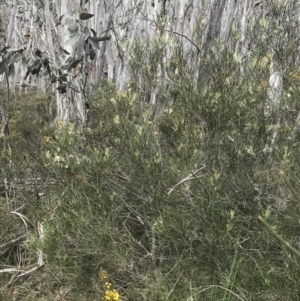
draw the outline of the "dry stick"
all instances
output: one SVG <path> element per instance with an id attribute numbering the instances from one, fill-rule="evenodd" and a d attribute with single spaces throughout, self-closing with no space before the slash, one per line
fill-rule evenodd
<path id="1" fill-rule="evenodd" d="M 2 269 L 1 268 L 0 273 L 5 273 L 20 272 L 24 272 L 24 269 L 16 268 L 5 268 L 7 269 Z"/>
<path id="2" fill-rule="evenodd" d="M 270 232 L 286 246 L 289 250 L 295 254 L 300 257 L 300 252 L 294 248 L 294 247 L 290 245 L 290 243 L 285 240 L 282 236 L 275 232 L 269 224 L 260 216 L 258 216 L 258 219 L 267 227 Z"/>
<path id="3" fill-rule="evenodd" d="M 166 300 L 168 300 L 176 285 L 181 277 L 183 273 L 183 270 L 175 282 L 173 286 L 167 296 Z"/>
<path id="4" fill-rule="evenodd" d="M 248 299 L 244 299 L 235 293 L 231 290 L 219 285 L 210 285 L 197 292 L 194 294 L 199 294 L 203 292 L 212 288 L 219 288 L 229 292 L 230 293 L 236 297 L 240 300 L 243 301 L 247 300 Z"/>
<path id="5" fill-rule="evenodd" d="M 0 256 L 2 256 L 5 252 L 6 254 L 7 248 L 8 248 L 17 244 L 27 239 L 27 238 L 29 234 L 27 233 L 19 237 L 8 242 L 1 245 L 0 246 Z M 2 271 L 4 270 L 0 270 L 0 272 Z M 1 251 L 2 250 L 4 251 Z"/>
<path id="6" fill-rule="evenodd" d="M 179 185 L 187 181 L 199 178 L 200 177 L 197 177 L 194 175 L 206 167 L 205 165 L 203 166 L 199 169 L 194 172 L 193 172 L 190 174 L 185 178 L 178 182 L 175 186 L 171 188 L 167 194 L 170 195 L 173 190 Z"/>
<path id="7" fill-rule="evenodd" d="M 13 211 L 9 213 L 14 214 L 20 217 L 24 224 L 26 228 L 27 229 L 28 229 L 26 221 L 29 223 L 30 223 L 31 226 L 34 227 L 33 225 L 27 217 L 20 213 L 15 211 Z"/>

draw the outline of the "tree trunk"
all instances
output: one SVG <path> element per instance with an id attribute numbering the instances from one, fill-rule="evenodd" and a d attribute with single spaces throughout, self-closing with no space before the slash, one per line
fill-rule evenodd
<path id="1" fill-rule="evenodd" d="M 154 111 L 161 112 L 163 95 L 168 92 L 168 86 L 174 82 L 166 74 L 166 69 L 175 53 L 179 53 L 188 58 L 185 66 L 193 79 L 199 80 L 204 57 L 206 57 L 218 39 L 239 55 L 241 59 L 249 54 L 251 50 L 252 37 L 248 36 L 249 24 L 257 23 L 266 16 L 269 10 L 277 5 L 277 1 L 255 0 L 236 1 L 232 0 L 178 0 L 172 1 L 146 0 L 142 1 L 118 0 L 106 2 L 97 0 L 91 0 L 82 5 L 84 1 L 58 0 L 47 0 L 42 3 L 25 0 L 18 4 L 17 0 L 12 0 L 1 3 L 2 8 L 10 13 L 4 15 L 4 22 L 7 27 L 6 39 L 11 46 L 17 48 L 21 46 L 27 48 L 23 55 L 29 60 L 37 47 L 51 56 L 51 63 L 59 67 L 65 62 L 68 57 L 61 49 L 65 49 L 71 56 L 74 52 L 74 47 L 65 45 L 70 35 L 67 26 L 56 26 L 61 14 L 83 11 L 92 13 L 95 17 L 83 22 L 97 32 L 97 36 L 110 35 L 111 40 L 101 42 L 89 79 L 97 82 L 108 79 L 114 81 L 118 90 L 126 90 L 131 83 L 135 84 L 144 92 L 144 81 L 141 70 L 136 70 L 133 76 L 132 63 L 133 49 L 138 41 L 143 46 L 142 61 L 138 62 L 143 69 L 152 64 L 151 57 L 151 50 L 158 41 L 163 42 L 158 64 L 156 71 L 152 74 L 153 80 L 151 91 L 145 94 L 145 99 L 154 105 Z M 10 79 L 12 90 L 22 84 L 27 84 L 29 88 L 34 86 L 43 91 L 48 90 L 56 93 L 57 105 L 57 118 L 65 121 L 76 118 L 85 121 L 84 103 L 86 99 L 79 93 L 71 92 L 63 96 L 56 91 L 57 85 L 52 85 L 47 77 L 40 76 L 36 77 L 31 75 L 24 81 L 26 66 L 18 62 L 15 67 L 18 71 Z M 279 70 L 275 60 L 272 67 L 277 70 L 270 75 L 270 90 L 280 95 L 280 84 L 284 70 Z M 239 29 L 240 37 L 237 41 L 231 34 L 233 25 Z M 279 103 L 278 97 L 273 95 L 274 102 Z M 278 18 L 270 13 L 268 18 L 274 19 Z M 289 4 L 298 7 L 295 0 Z M 30 37 L 24 38 L 29 31 Z M 284 18 L 283 13 L 279 18 Z M 4 79 L 3 73 L 0 79 Z M 295 19 L 300 17 L 295 15 Z"/>

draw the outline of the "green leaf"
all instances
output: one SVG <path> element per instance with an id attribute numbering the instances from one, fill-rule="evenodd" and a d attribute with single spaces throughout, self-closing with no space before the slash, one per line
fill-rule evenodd
<path id="1" fill-rule="evenodd" d="M 68 64 L 75 59 L 73 58 L 75 57 L 69 56 L 65 62 L 65 64 Z"/>
<path id="2" fill-rule="evenodd" d="M 51 83 L 55 83 L 57 81 L 57 77 L 53 74 L 51 77 Z"/>
<path id="3" fill-rule="evenodd" d="M 0 75 L 4 73 L 5 71 L 5 66 L 3 61 L 1 62 L 0 63 Z"/>
<path id="4" fill-rule="evenodd" d="M 36 48 L 35 55 L 41 58 L 41 53 L 42 53 L 38 48 L 37 50 Z"/>
<path id="5" fill-rule="evenodd" d="M 96 53 L 94 49 L 90 49 L 89 51 L 89 55 L 91 60 L 95 59 L 96 55 Z"/>
<path id="6" fill-rule="evenodd" d="M 77 32 L 78 28 L 78 25 L 76 21 L 74 21 L 69 25 L 68 29 L 71 34 Z"/>
<path id="7" fill-rule="evenodd" d="M 13 63 L 20 61 L 22 59 L 22 55 L 19 53 L 18 53 L 13 57 L 12 62 Z"/>
<path id="8" fill-rule="evenodd" d="M 67 82 L 67 74 L 63 74 L 59 76 L 58 79 L 60 82 Z"/>
<path id="9" fill-rule="evenodd" d="M 72 46 L 77 42 L 80 40 L 81 36 L 82 35 L 78 33 L 74 35 L 65 43 L 65 45 L 69 45 Z"/>
<path id="10" fill-rule="evenodd" d="M 70 54 L 67 50 L 63 49 L 62 50 L 65 54 L 70 55 Z"/>
<path id="11" fill-rule="evenodd" d="M 72 69 L 77 67 L 78 65 L 82 60 L 82 58 L 80 59 L 78 59 L 71 62 L 70 63 L 67 68 L 68 72 L 69 71 Z"/>
<path id="12" fill-rule="evenodd" d="M 91 30 L 95 38 L 96 34 L 97 35 L 95 30 L 91 28 L 90 30 Z"/>
<path id="13" fill-rule="evenodd" d="M 92 38 L 98 42 L 108 40 L 111 38 L 109 36 L 105 36 L 103 37 L 98 37 Z"/>
<path id="14" fill-rule="evenodd" d="M 95 15 L 88 13 L 81 13 L 80 16 L 80 20 L 87 20 L 93 17 Z"/>
<path id="15" fill-rule="evenodd" d="M 87 38 L 91 35 L 90 32 L 89 28 L 88 27 L 84 27 L 84 32 L 85 38 Z"/>
<path id="16" fill-rule="evenodd" d="M 67 88 L 67 84 L 60 84 L 62 85 L 58 86 L 57 90 L 61 93 L 63 94 L 66 93 Z"/>
<path id="17" fill-rule="evenodd" d="M 58 24 L 65 25 L 67 20 L 71 17 L 71 14 L 69 13 L 62 15 L 59 20 Z"/>
<path id="18" fill-rule="evenodd" d="M 95 48 L 100 49 L 100 47 L 98 43 L 94 38 L 90 37 L 87 39 L 91 46 Z"/>
<path id="19" fill-rule="evenodd" d="M 64 14 L 60 16 L 59 21 L 60 23 L 62 19 L 63 18 Z"/>

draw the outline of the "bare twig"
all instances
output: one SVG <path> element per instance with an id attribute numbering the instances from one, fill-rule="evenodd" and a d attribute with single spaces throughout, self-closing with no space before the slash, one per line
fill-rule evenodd
<path id="1" fill-rule="evenodd" d="M 195 174 L 204 169 L 206 167 L 205 165 L 203 166 L 199 169 L 198 169 L 194 172 L 193 172 L 183 179 L 178 182 L 175 186 L 171 188 L 167 194 L 170 195 L 175 188 L 181 184 L 187 181 L 188 181 L 199 178 L 200 177 L 195 176 Z"/>
<path id="2" fill-rule="evenodd" d="M 31 225 L 32 228 L 33 226 L 33 225 L 27 217 L 20 213 L 15 211 L 13 211 L 10 213 L 17 215 L 19 217 L 20 217 L 24 224 L 27 230 L 28 227 L 27 222 Z"/>
<path id="3" fill-rule="evenodd" d="M 182 37 L 186 39 L 196 48 L 198 53 L 202 52 L 201 51 L 199 47 L 190 39 L 186 36 L 177 32 L 170 30 L 165 29 L 165 31 L 169 32 Z"/>
<path id="4" fill-rule="evenodd" d="M 5 249 L 11 246 L 13 246 L 23 241 L 28 237 L 28 233 L 26 233 L 19 237 L 8 242 L 1 245 L 0 246 L 0 250 L 3 249 Z M 1 254 L 4 252 L 0 253 L 0 255 L 3 255 Z"/>
<path id="5" fill-rule="evenodd" d="M 5 268 L 7 269 L 2 269 L 1 268 L 0 273 L 8 273 L 19 272 L 23 272 L 24 270 L 25 269 L 15 268 Z"/>
<path id="6" fill-rule="evenodd" d="M 231 290 L 225 287 L 218 285 L 209 285 L 197 291 L 195 294 L 199 294 L 207 290 L 214 288 L 218 288 L 224 290 L 228 292 L 234 296 L 238 299 L 242 301 L 246 301 L 248 299 L 244 298 L 244 299 Z"/>

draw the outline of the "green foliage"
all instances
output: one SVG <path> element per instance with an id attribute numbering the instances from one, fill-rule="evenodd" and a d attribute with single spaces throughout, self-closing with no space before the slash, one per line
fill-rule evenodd
<path id="1" fill-rule="evenodd" d="M 116 92 L 112 85 L 103 86 L 94 96 L 90 113 L 90 122 L 87 128 L 79 130 L 74 125 L 60 123 L 58 132 L 45 142 L 44 162 L 49 174 L 55 175 L 56 186 L 42 204 L 41 211 L 51 213 L 44 215 L 45 238 L 43 247 L 46 257 L 47 266 L 51 267 L 60 287 L 70 287 L 72 296 L 88 296 L 95 299 L 105 295 L 105 288 L 98 284 L 95 289 L 89 284 L 96 283 L 100 268 L 106 270 L 121 298 L 134 299 L 182 300 L 190 297 L 211 300 L 235 300 L 234 294 L 244 289 L 247 299 L 264 300 L 269 299 L 271 295 L 282 296 L 281 289 L 283 285 L 290 300 L 297 300 L 298 276 L 296 266 L 290 267 L 296 258 L 276 237 L 259 223 L 259 214 L 279 233 L 292 244 L 297 241 L 297 223 L 291 214 L 292 206 L 280 207 L 289 191 L 278 173 L 283 168 L 288 175 L 298 163 L 292 158 L 290 148 L 291 141 L 286 138 L 286 132 L 282 132 L 272 161 L 266 160 L 265 149 L 270 133 L 267 129 L 273 123 L 273 116 L 265 113 L 262 87 L 248 84 L 256 79 L 240 74 L 238 79 L 228 79 L 221 87 L 218 81 L 212 82 L 210 91 L 193 89 L 186 83 L 183 76 L 177 103 L 156 120 L 151 119 L 151 107 L 144 104 L 141 96 L 135 92 Z M 221 56 L 207 63 L 206 68 L 215 68 Z"/>
<path id="2" fill-rule="evenodd" d="M 112 84 L 103 85 L 94 96 L 91 105 L 88 127 L 79 130 L 74 124 L 65 124 L 59 121 L 56 131 L 50 129 L 47 119 L 47 98 L 35 99 L 29 110 L 25 103 L 16 98 L 11 119 L 12 134 L 10 140 L 13 149 L 23 149 L 14 155 L 15 166 L 21 166 L 21 156 L 29 156 L 28 171 L 36 169 L 46 177 L 50 177 L 54 185 L 45 187 L 50 193 L 39 201 L 29 202 L 23 213 L 44 225 L 44 239 L 42 245 L 36 232 L 29 236 L 24 245 L 30 254 L 26 259 L 33 262 L 37 251 L 42 247 L 46 266 L 52 272 L 48 275 L 41 271 L 44 283 L 40 289 L 44 294 L 58 291 L 79 300 L 105 298 L 107 290 L 109 298 L 157 300 L 179 300 L 191 298 L 205 300 L 235 300 L 235 295 L 244 290 L 245 299 L 270 300 L 271 296 L 282 297 L 282 288 L 289 300 L 297 300 L 299 274 L 295 256 L 282 240 L 297 248 L 297 201 L 278 172 L 283 169 L 293 188 L 298 191 L 297 142 L 287 138 L 293 123 L 288 117 L 280 133 L 274 157 L 269 161 L 265 151 L 275 118 L 266 111 L 264 103 L 265 87 L 256 83 L 256 72 L 263 74 L 264 64 L 254 67 L 249 59 L 249 69 L 254 68 L 252 73 L 234 73 L 227 78 L 221 71 L 209 79 L 211 89 L 196 88 L 182 72 L 182 82 L 177 88 L 178 93 L 176 103 L 153 121 L 151 108 L 137 91 L 117 92 Z M 224 61 L 238 69 L 238 62 L 225 51 L 211 58 L 205 64 L 206 70 L 215 70 Z M 100 270 L 104 268 L 115 290 L 109 290 L 99 277 Z M 258 220 L 259 214 L 273 231 L 269 231 Z M 294 97 L 285 98 L 287 108 L 293 105 Z M 5 264 L 13 260 L 7 255 Z"/>
<path id="3" fill-rule="evenodd" d="M 103 84 L 94 94 L 90 104 L 89 121 L 85 128 L 77 128 L 74 124 L 58 121 L 55 130 L 49 125 L 50 119 L 46 112 L 48 99 L 27 97 L 30 103 L 15 99 L 11 121 L 12 133 L 10 139 L 13 151 L 12 159 L 6 154 L 1 154 L 3 170 L 13 178 L 35 172 L 46 183 L 33 188 L 44 188 L 48 194 L 38 199 L 33 196 L 34 189 L 20 189 L 25 205 L 19 212 L 30 218 L 32 229 L 22 245 L 28 254 L 26 263 L 35 262 L 38 251 L 43 250 L 45 266 L 37 272 L 39 286 L 31 279 L 25 279 L 21 285 L 15 284 L 29 300 L 59 299 L 86 300 L 242 300 L 299 300 L 299 198 L 299 129 L 294 125 L 295 113 L 299 110 L 297 81 L 299 73 L 292 69 L 287 74 L 282 110 L 284 120 L 280 126 L 274 150 L 269 152 L 277 115 L 266 106 L 271 59 L 267 45 L 256 44 L 266 24 L 261 22 L 251 55 L 242 59 L 219 42 L 203 60 L 197 82 L 191 78 L 190 72 L 186 69 L 187 59 L 179 50 L 170 61 L 166 70 L 177 84 L 170 88 L 160 86 L 163 100 L 172 99 L 159 114 L 155 115 L 148 99 L 152 89 L 159 86 L 158 79 L 153 77 L 164 55 L 165 40 L 161 38 L 149 49 L 151 60 L 145 63 L 144 54 L 146 47 L 138 40 L 133 44 L 130 64 L 133 82 L 127 91 L 117 91 L 112 83 Z M 11 233 L 4 227 L 3 235 L 9 242 L 25 224 L 15 213 L 12 219 L 7 210 L 6 187 L 0 201 L 4 218 L 0 228 L 7 224 L 12 227 Z M 16 254 L 9 249 L 0 255 L 1 263 L 8 265 L 17 265 Z M 35 223 L 43 224 L 43 240 L 36 229 Z M 0 279 L 2 285 L 10 280 L 6 276 Z M 92 16 L 87 13 L 83 13 L 81 21 Z M 135 85 L 141 77 L 144 88 Z M 79 63 L 78 59 L 70 63 L 72 67 Z M 3 296 L 11 292 L 3 290 Z M 67 24 L 65 16 L 61 21 Z M 26 155 L 26 163 L 21 160 Z"/>
<path id="4" fill-rule="evenodd" d="M 1 149 L 1 157 L 3 161 L 3 174 L 10 178 L 21 177 L 27 170 L 29 174 L 33 172 L 33 165 L 38 162 L 41 152 L 44 147 L 44 136 L 51 136 L 54 132 L 54 127 L 50 124 L 54 118 L 55 108 L 54 100 L 49 95 L 41 96 L 36 96 L 35 94 L 27 93 L 15 93 L 11 99 L 10 108 L 11 109 L 9 127 L 10 133 L 7 138 L 9 142 L 11 149 L 15 150 L 10 154 L 6 151 L 2 151 L 3 147 L 2 141 L 0 141 Z M 11 164 L 7 164 L 10 159 Z"/>

